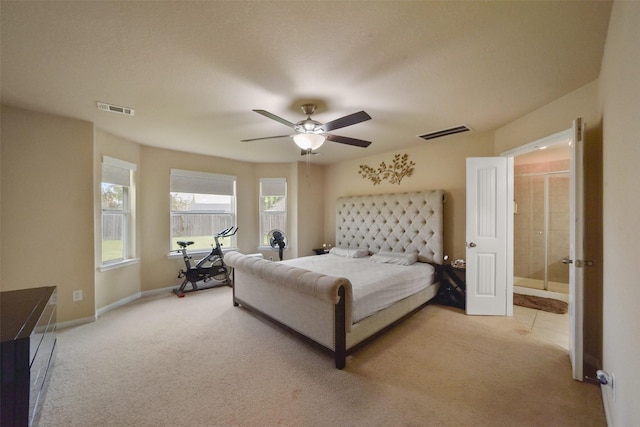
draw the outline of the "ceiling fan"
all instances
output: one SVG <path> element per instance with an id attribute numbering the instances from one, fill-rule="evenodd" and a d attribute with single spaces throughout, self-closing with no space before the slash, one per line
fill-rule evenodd
<path id="1" fill-rule="evenodd" d="M 316 104 L 304 104 L 301 108 L 307 118 L 296 123 L 291 122 L 264 110 L 252 110 L 255 112 L 291 128 L 296 132 L 292 135 L 284 135 L 247 139 L 241 140 L 244 142 L 287 137 L 292 137 L 294 141 L 302 150 L 303 154 L 310 154 L 312 150 L 319 148 L 326 140 L 359 147 L 367 147 L 372 143 L 369 141 L 330 134 L 328 132 L 372 119 L 366 112 L 362 111 L 345 116 L 323 124 L 315 120 L 311 119 L 311 115 L 315 112 Z"/>

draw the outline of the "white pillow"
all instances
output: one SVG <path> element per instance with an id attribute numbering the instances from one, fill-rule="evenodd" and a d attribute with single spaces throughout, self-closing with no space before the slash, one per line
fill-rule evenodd
<path id="1" fill-rule="evenodd" d="M 365 257 L 369 255 L 367 250 L 363 249 L 349 249 L 334 247 L 332 247 L 328 253 L 338 256 L 352 258 L 360 258 Z"/>
<path id="2" fill-rule="evenodd" d="M 370 261 L 374 262 L 383 263 L 387 263 L 401 265 L 411 265 L 418 261 L 418 257 L 417 253 L 410 253 L 390 252 L 386 252 L 382 251 L 371 256 Z"/>

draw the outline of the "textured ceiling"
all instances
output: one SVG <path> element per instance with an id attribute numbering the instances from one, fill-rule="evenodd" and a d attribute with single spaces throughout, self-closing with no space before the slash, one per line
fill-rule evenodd
<path id="1" fill-rule="evenodd" d="M 95 122 L 96 128 L 148 145 L 255 162 L 287 162 L 300 160 L 300 153 L 289 138 L 240 143 L 241 139 L 287 134 L 290 128 L 250 111 L 261 108 L 293 122 L 304 119 L 300 105 L 310 101 L 319 105 L 313 118 L 323 123 L 364 109 L 374 119 L 332 133 L 374 141 L 368 149 L 327 142 L 312 159 L 313 163 L 329 163 L 424 144 L 445 143 L 446 138 L 427 142 L 416 135 L 466 123 L 475 132 L 493 130 L 598 78 L 611 6 L 609 1 L 493 2 L 314 2 L 310 1 L 278 2 L 14 2 L 1 2 L 1 103 Z M 102 112 L 96 108 L 97 100 L 136 109 L 133 117 Z"/>

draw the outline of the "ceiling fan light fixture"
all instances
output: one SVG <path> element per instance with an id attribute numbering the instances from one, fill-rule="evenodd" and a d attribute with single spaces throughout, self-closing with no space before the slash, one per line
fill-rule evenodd
<path id="1" fill-rule="evenodd" d="M 317 149 L 322 146 L 326 139 L 324 135 L 312 133 L 300 133 L 293 136 L 294 141 L 298 147 L 304 150 L 313 150 Z"/>
<path id="2" fill-rule="evenodd" d="M 307 115 L 307 118 L 296 123 L 291 122 L 267 111 L 263 110 L 252 110 L 257 113 L 293 129 L 294 135 L 285 135 L 257 138 L 246 139 L 242 140 L 243 142 L 279 138 L 289 136 L 294 140 L 295 144 L 305 152 L 317 149 L 322 146 L 325 140 L 338 143 L 361 147 L 368 147 L 372 142 L 359 139 L 330 134 L 328 132 L 356 124 L 372 119 L 366 112 L 362 111 L 355 113 L 324 123 L 311 119 L 311 115 L 315 110 L 315 104 L 304 104 L 302 107 L 303 112 Z"/>

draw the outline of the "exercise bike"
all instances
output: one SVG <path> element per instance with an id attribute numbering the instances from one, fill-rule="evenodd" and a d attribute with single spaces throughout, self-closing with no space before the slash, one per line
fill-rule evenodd
<path id="1" fill-rule="evenodd" d="M 200 260 L 194 265 L 191 264 L 191 257 L 187 252 L 187 247 L 193 244 L 193 241 L 178 241 L 177 244 L 182 248 L 176 251 L 182 253 L 185 265 L 185 269 L 179 271 L 178 278 L 184 278 L 182 284 L 173 291 L 178 297 L 184 297 L 186 293 L 226 285 L 231 286 L 231 282 L 228 269 L 224 262 L 224 255 L 219 242 L 219 238 L 230 237 L 237 233 L 238 228 L 233 226 L 219 232 L 214 236 L 215 244 L 209 254 Z M 186 289 L 189 284 L 191 285 L 190 289 Z M 198 282 L 202 282 L 199 287 Z"/>

